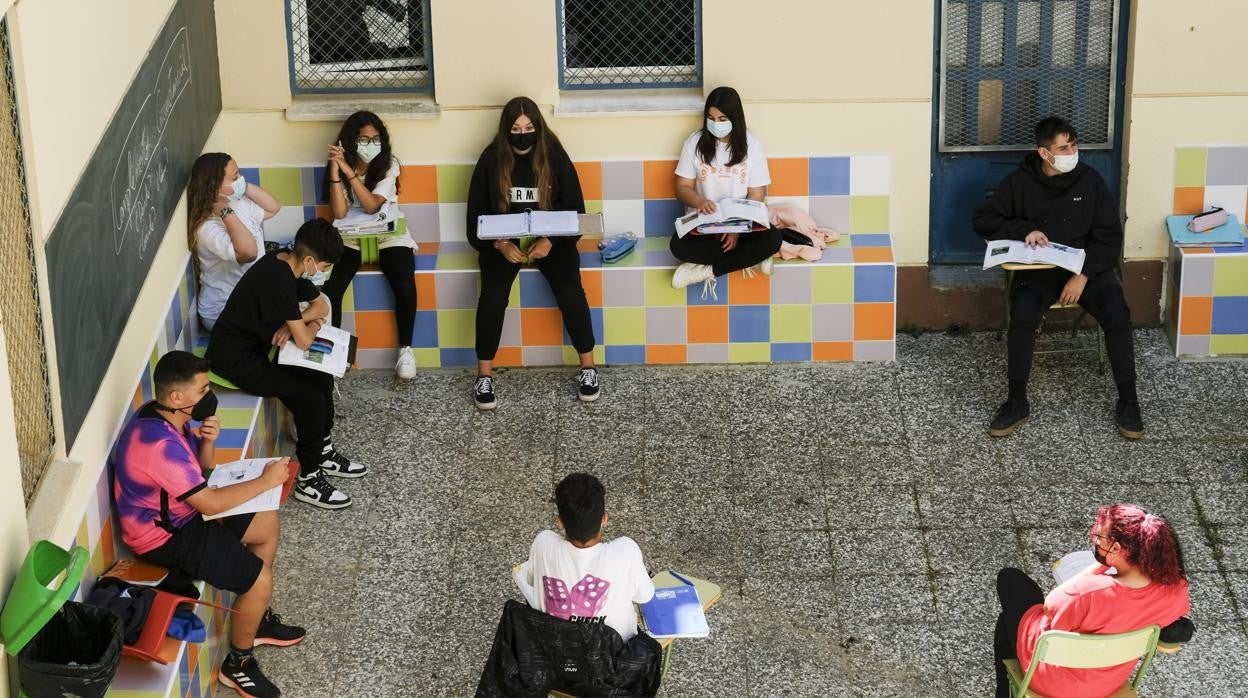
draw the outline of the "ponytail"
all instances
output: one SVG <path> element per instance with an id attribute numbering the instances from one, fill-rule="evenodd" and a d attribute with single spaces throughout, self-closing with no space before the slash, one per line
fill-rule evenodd
<path id="1" fill-rule="evenodd" d="M 1150 581 L 1165 585 L 1174 585 L 1187 578 L 1180 542 L 1171 524 L 1159 515 L 1148 512 L 1138 506 L 1119 504 L 1099 508 L 1097 516 L 1097 525 L 1108 523 L 1108 536 L 1120 544 L 1129 563 L 1135 565 Z"/>

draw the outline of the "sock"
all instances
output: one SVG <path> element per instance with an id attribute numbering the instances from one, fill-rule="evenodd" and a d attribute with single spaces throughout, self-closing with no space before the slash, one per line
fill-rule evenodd
<path id="1" fill-rule="evenodd" d="M 230 643 L 228 661 L 237 664 L 242 662 L 243 660 L 251 658 L 253 653 L 252 649 L 239 649 L 235 647 Z"/>
<path id="2" fill-rule="evenodd" d="M 1138 397 L 1136 391 L 1136 381 L 1127 381 L 1117 384 L 1118 392 L 1118 398 L 1119 402 L 1131 404 L 1138 403 Z"/>
<path id="3" fill-rule="evenodd" d="M 1008 399 L 1023 402 L 1027 402 L 1026 381 L 1009 380 L 1008 393 Z"/>

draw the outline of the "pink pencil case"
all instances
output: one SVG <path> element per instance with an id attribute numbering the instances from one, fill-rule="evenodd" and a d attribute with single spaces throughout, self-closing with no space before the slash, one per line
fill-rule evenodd
<path id="1" fill-rule="evenodd" d="M 1201 233 L 1210 231 L 1227 223 L 1228 219 L 1228 213 L 1222 208 L 1216 207 L 1209 211 L 1203 212 L 1195 216 L 1188 222 L 1187 226 L 1190 231 L 1196 233 Z"/>

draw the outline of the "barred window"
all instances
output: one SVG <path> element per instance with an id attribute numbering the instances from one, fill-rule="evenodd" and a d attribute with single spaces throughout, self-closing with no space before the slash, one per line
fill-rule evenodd
<path id="1" fill-rule="evenodd" d="M 287 0 L 287 24 L 291 54 L 292 88 L 295 93 L 363 92 L 428 92 L 432 90 L 431 51 L 429 20 L 429 0 Z"/>
<path id="2" fill-rule="evenodd" d="M 560 84 L 563 89 L 698 87 L 702 83 L 701 0 L 559 0 L 559 36 Z"/>

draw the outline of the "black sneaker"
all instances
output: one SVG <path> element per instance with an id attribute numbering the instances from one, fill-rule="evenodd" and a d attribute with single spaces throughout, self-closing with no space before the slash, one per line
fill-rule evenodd
<path id="1" fill-rule="evenodd" d="M 286 647 L 297 644 L 303 640 L 306 634 L 305 629 L 301 627 L 282 623 L 280 616 L 272 612 L 271 608 L 266 610 L 257 630 L 253 646 L 268 645 Z"/>
<path id="2" fill-rule="evenodd" d="M 247 656 L 236 662 L 232 660 L 232 656 L 227 654 L 220 671 L 219 678 L 221 683 L 232 689 L 245 698 L 280 698 L 281 692 L 262 672 L 256 659 L 252 656 Z"/>
<path id="3" fill-rule="evenodd" d="M 577 380 L 579 385 L 578 392 L 578 396 L 581 401 L 590 402 L 597 400 L 600 396 L 601 392 L 598 377 L 598 371 L 594 368 L 581 368 Z"/>
<path id="4" fill-rule="evenodd" d="M 1138 440 L 1144 436 L 1144 428 L 1140 408 L 1138 402 L 1126 402 L 1119 400 L 1116 405 L 1115 414 L 1115 421 L 1121 435 L 1128 440 Z"/>
<path id="5" fill-rule="evenodd" d="M 491 376 L 479 376 L 474 387 L 474 401 L 477 408 L 483 410 L 492 410 L 498 405 L 493 390 L 493 382 Z"/>
<path id="6" fill-rule="evenodd" d="M 323 473 L 318 469 L 312 476 L 301 476 L 297 479 L 293 489 L 293 496 L 297 499 L 324 509 L 341 509 L 351 505 L 352 501 L 350 496 L 338 490 L 325 478 Z"/>
<path id="7" fill-rule="evenodd" d="M 1025 400 L 1014 400 L 1010 399 L 1001 406 L 989 426 L 989 434 L 994 437 L 1004 437 L 1010 434 L 1029 417 L 1030 412 L 1029 403 Z"/>
<path id="8" fill-rule="evenodd" d="M 368 473 L 367 465 L 353 462 L 338 452 L 331 445 L 328 451 L 323 452 L 320 466 L 325 475 L 346 478 L 357 478 L 362 477 Z"/>

